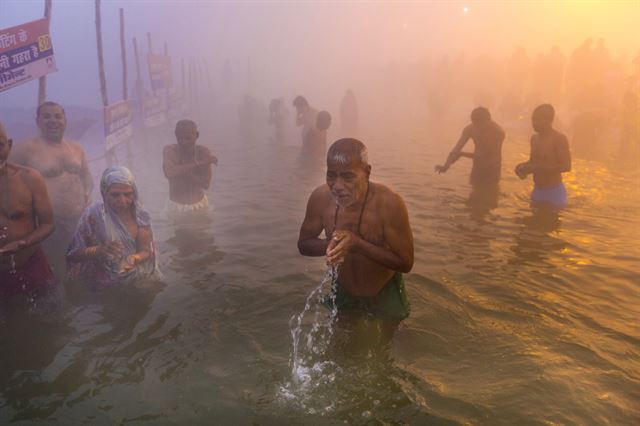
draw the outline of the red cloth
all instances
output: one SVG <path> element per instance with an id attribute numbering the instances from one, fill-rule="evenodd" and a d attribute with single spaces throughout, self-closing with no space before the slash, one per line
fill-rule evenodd
<path id="1" fill-rule="evenodd" d="M 0 271 L 0 300 L 4 300 L 12 297 L 18 294 L 26 294 L 34 296 L 42 294 L 55 285 L 55 279 L 43 250 L 39 247 L 24 264 L 17 267 L 15 271 L 7 270 Z"/>

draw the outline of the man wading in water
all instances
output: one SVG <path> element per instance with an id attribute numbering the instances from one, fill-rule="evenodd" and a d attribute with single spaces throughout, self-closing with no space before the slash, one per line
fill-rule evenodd
<path id="1" fill-rule="evenodd" d="M 170 193 L 167 208 L 170 214 L 174 215 L 194 211 L 209 211 L 209 203 L 205 191 L 210 187 L 212 176 L 212 163 L 217 165 L 218 160 L 207 147 L 196 144 L 199 134 L 196 123 L 187 119 L 179 121 L 176 125 L 175 132 L 177 143 L 165 146 L 163 153 L 163 171 L 169 182 Z"/>
<path id="2" fill-rule="evenodd" d="M 406 207 L 402 198 L 388 187 L 369 181 L 370 171 L 365 144 L 355 139 L 347 138 L 338 140 L 330 148 L 327 155 L 326 184 L 315 189 L 308 200 L 305 218 L 301 227 L 298 244 L 300 253 L 307 256 L 325 256 L 329 265 L 340 265 L 335 294 L 335 301 L 340 317 L 379 319 L 383 322 L 390 338 L 400 321 L 407 317 L 410 311 L 406 296 L 402 274 L 411 271 L 414 259 L 413 238 Z M 319 238 L 323 230 L 328 238 Z"/>
<path id="3" fill-rule="evenodd" d="M 8 163 L 7 159 L 12 147 L 12 140 L 8 138 L 4 128 L 0 123 L 0 304 L 5 303 L 15 296 L 22 295 L 29 297 L 41 296 L 55 288 L 55 280 L 44 253 L 40 245 L 54 230 L 53 213 L 44 179 L 36 170 Z"/>

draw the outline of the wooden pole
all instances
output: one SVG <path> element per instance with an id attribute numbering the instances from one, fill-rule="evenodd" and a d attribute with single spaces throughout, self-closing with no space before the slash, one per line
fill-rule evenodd
<path id="1" fill-rule="evenodd" d="M 183 97 L 185 94 L 185 69 L 184 58 L 181 58 L 181 75 L 182 85 L 182 89 Z"/>
<path id="2" fill-rule="evenodd" d="M 124 23 L 124 12 L 123 8 L 119 8 L 120 18 L 120 43 L 121 47 L 122 69 L 123 70 L 122 79 L 123 99 L 126 100 L 128 99 L 127 74 L 126 48 L 125 38 Z"/>
<path id="3" fill-rule="evenodd" d="M 100 90 L 103 106 L 105 107 L 109 105 L 108 101 L 107 92 L 106 81 L 104 69 L 104 63 L 102 43 L 101 28 L 101 19 L 100 6 L 101 0 L 95 0 L 95 9 L 96 31 L 97 46 L 98 60 L 99 74 Z"/>
<path id="4" fill-rule="evenodd" d="M 95 11 L 96 33 L 97 45 L 98 61 L 99 73 L 100 89 L 103 106 L 106 107 L 109 105 L 108 100 L 105 74 L 104 69 L 104 63 L 101 30 L 101 21 L 100 4 L 101 0 L 95 0 Z M 105 152 L 107 166 L 110 167 L 113 163 L 114 157 L 113 148 Z"/>
<path id="5" fill-rule="evenodd" d="M 120 36 L 121 57 L 122 67 L 122 87 L 123 93 L 122 97 L 124 101 L 128 100 L 127 73 L 126 48 L 125 38 L 124 19 L 124 8 L 119 8 Z M 131 144 L 131 140 L 130 139 L 126 141 L 126 150 L 127 160 L 130 168 L 134 167 L 133 166 L 133 156 Z"/>
<path id="6" fill-rule="evenodd" d="M 143 82 L 141 77 L 141 73 L 139 56 L 139 52 L 138 47 L 137 40 L 134 36 L 133 41 L 134 52 L 136 67 L 136 88 L 137 96 L 139 104 L 139 117 L 141 117 L 141 123 L 143 135 L 144 151 L 147 152 L 148 150 L 148 141 L 146 129 L 144 121 L 144 100 Z"/>
<path id="7" fill-rule="evenodd" d="M 38 98 L 38 106 L 42 104 L 42 103 L 46 101 L 46 76 L 39 77 Z M 51 12 L 52 6 L 52 0 L 45 0 L 44 17 L 48 20 L 50 25 Z"/>

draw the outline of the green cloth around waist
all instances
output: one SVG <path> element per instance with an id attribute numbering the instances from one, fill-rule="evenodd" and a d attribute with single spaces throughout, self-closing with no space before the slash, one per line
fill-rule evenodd
<path id="1" fill-rule="evenodd" d="M 370 315 L 380 319 L 391 320 L 402 320 L 408 317 L 410 313 L 410 305 L 407 299 L 403 276 L 397 271 L 378 293 L 372 297 L 357 297 L 350 295 L 338 282 L 332 289 L 332 293 L 335 293 L 335 304 L 339 312 L 350 311 Z M 331 293 L 323 299 L 323 304 L 330 309 L 334 307 Z"/>

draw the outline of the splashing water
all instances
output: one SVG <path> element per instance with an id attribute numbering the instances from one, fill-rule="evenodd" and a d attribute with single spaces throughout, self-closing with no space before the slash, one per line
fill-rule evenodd
<path id="1" fill-rule="evenodd" d="M 10 257 L 10 274 L 14 274 L 18 271 L 16 269 L 15 254 L 11 254 Z"/>
<path id="2" fill-rule="evenodd" d="M 319 388 L 332 384 L 335 379 L 337 368 L 334 362 L 326 358 L 326 354 L 334 333 L 334 325 L 337 315 L 336 297 L 335 288 L 339 271 L 337 265 L 328 268 L 320 283 L 307 297 L 304 308 L 300 314 L 291 316 L 290 323 L 292 341 L 291 364 L 291 380 L 280 388 L 280 393 L 285 400 L 296 402 L 310 413 L 320 413 L 332 411 L 334 402 L 323 401 L 319 394 Z M 330 302 L 331 310 L 328 315 L 323 305 L 324 300 Z M 313 319 L 311 324 L 305 324 L 305 319 L 313 310 Z M 315 408 L 319 405 L 324 407 Z"/>

